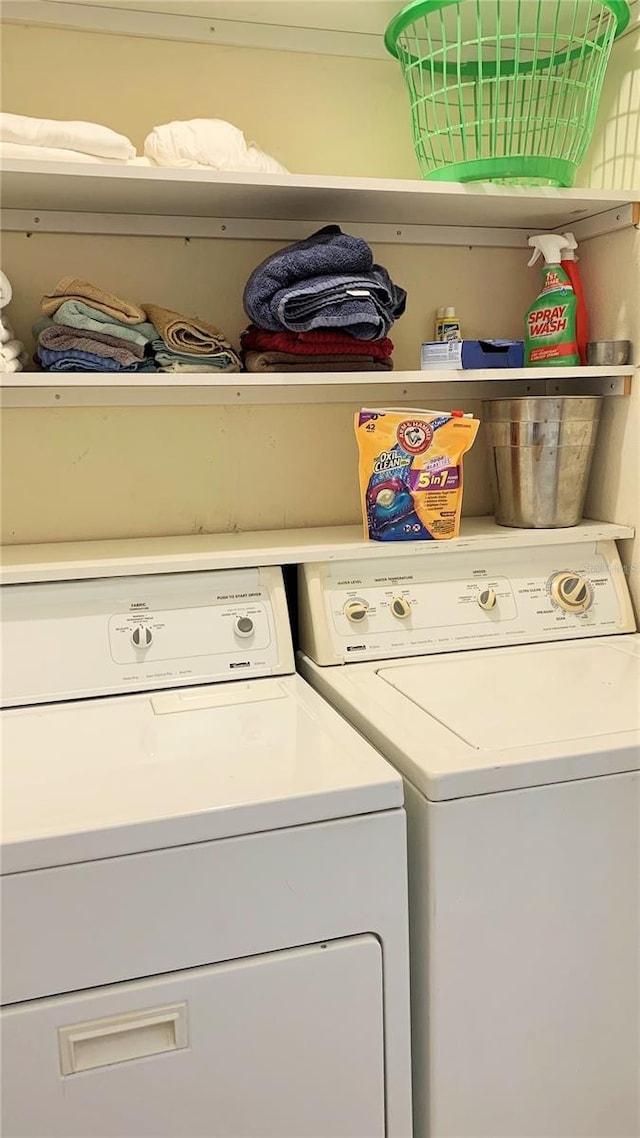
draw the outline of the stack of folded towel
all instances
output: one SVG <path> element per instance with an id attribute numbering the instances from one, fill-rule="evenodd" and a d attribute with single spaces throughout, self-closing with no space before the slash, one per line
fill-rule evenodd
<path id="1" fill-rule="evenodd" d="M 45 370 L 102 372 L 107 371 L 148 372 L 158 370 L 150 347 L 157 334 L 140 306 L 120 298 L 86 281 L 66 276 L 60 280 L 53 291 L 42 298 L 43 316 L 34 324 L 33 332 L 36 343 L 36 359 Z"/>
<path id="2" fill-rule="evenodd" d="M 36 359 L 42 368 L 51 371 L 199 373 L 240 371 L 240 358 L 221 332 L 212 324 L 151 304 L 142 306 L 114 295 L 87 281 L 66 277 L 60 280 L 53 291 L 42 298 L 43 315 L 34 325 L 33 332 L 36 342 Z"/>
<path id="3" fill-rule="evenodd" d="M 406 292 L 392 281 L 384 268 L 374 263 L 372 251 L 364 240 L 342 233 L 338 226 L 332 225 L 272 255 L 256 268 L 247 282 L 244 294 L 245 311 L 252 323 L 242 337 L 245 367 L 249 372 L 390 370 L 393 345 L 387 336 L 394 322 L 406 309 Z"/>
<path id="4" fill-rule="evenodd" d="M 204 320 L 185 316 L 171 310 L 152 304 L 145 304 L 144 309 L 147 319 L 154 328 L 154 337 L 151 345 L 158 371 L 171 373 L 190 372 L 235 372 L 240 370 L 240 359 L 226 338 L 215 326 Z"/>
<path id="5" fill-rule="evenodd" d="M 99 163 L 126 163 L 135 159 L 135 148 L 129 139 L 102 125 L 79 121 L 62 121 L 36 118 L 8 113 L 0 113 L 0 158 L 29 159 Z"/>
<path id="6" fill-rule="evenodd" d="M 0 373 L 13 373 L 21 371 L 28 362 L 28 356 L 23 343 L 15 338 L 12 326 L 6 316 L 4 311 L 11 301 L 12 297 L 12 285 L 4 273 L 0 270 Z"/>

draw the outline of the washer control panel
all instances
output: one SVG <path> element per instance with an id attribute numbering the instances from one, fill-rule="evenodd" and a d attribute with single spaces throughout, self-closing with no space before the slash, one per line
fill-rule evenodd
<path id="1" fill-rule="evenodd" d="M 285 673 L 293 671 L 292 643 L 281 570 L 275 568 L 185 573 L 8 586 L 3 588 L 2 628 L 5 656 L 3 704 L 40 702 Z"/>
<path id="2" fill-rule="evenodd" d="M 627 586 L 614 542 L 593 542 L 486 552 L 426 550 L 424 554 L 299 567 L 301 649 L 322 665 L 364 659 L 386 659 L 469 648 L 577 638 L 635 630 Z"/>

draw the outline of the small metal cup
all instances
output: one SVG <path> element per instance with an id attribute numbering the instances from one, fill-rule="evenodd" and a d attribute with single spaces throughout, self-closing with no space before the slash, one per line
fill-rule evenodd
<path id="1" fill-rule="evenodd" d="M 631 342 L 626 340 L 615 340 L 611 341 L 595 341 L 587 344 L 587 363 L 593 366 L 624 366 L 629 362 L 631 354 Z"/>

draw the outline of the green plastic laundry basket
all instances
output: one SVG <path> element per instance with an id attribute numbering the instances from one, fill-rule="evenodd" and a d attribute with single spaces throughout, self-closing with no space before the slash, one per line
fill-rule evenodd
<path id="1" fill-rule="evenodd" d="M 415 0 L 392 20 L 385 34 L 386 49 L 399 60 L 410 95 L 413 141 L 422 176 L 430 180 L 503 182 L 507 184 L 572 186 L 593 132 L 604 75 L 613 40 L 627 26 L 630 16 L 627 0 Z"/>

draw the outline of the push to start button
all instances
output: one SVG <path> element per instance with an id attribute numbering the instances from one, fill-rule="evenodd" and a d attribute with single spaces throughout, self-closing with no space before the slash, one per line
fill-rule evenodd
<path id="1" fill-rule="evenodd" d="M 235 625 L 235 631 L 238 636 L 243 637 L 250 637 L 254 632 L 254 623 L 252 619 L 246 616 L 237 619 Z"/>

